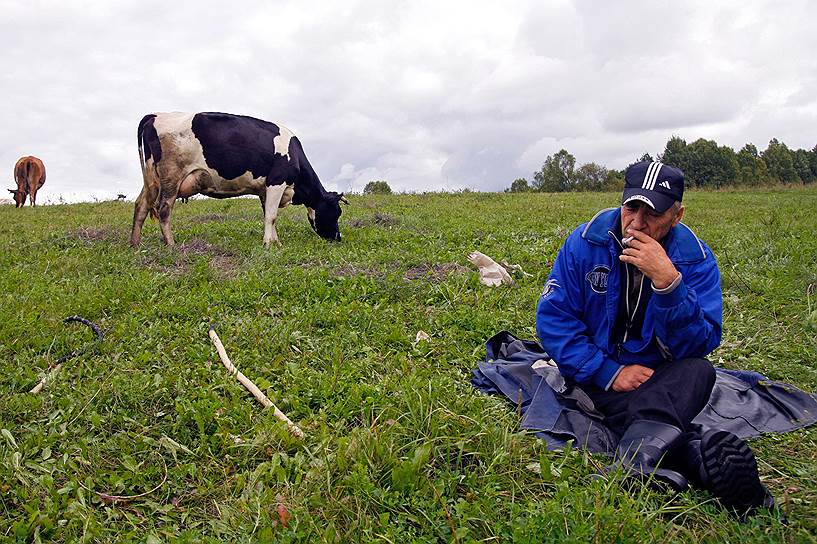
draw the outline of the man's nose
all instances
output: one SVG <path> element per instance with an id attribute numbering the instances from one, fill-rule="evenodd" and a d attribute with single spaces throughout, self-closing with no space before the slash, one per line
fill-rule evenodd
<path id="1" fill-rule="evenodd" d="M 638 230 L 644 227 L 645 223 L 645 216 L 646 212 L 644 208 L 640 207 L 637 212 L 634 213 L 632 221 L 630 227 Z"/>

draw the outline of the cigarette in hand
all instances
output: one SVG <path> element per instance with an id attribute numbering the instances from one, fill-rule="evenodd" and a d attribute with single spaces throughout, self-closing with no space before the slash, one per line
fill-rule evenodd
<path id="1" fill-rule="evenodd" d="M 624 247 L 629 247 L 630 242 L 634 239 L 634 236 L 628 236 L 630 237 L 622 238 L 621 242 Z"/>

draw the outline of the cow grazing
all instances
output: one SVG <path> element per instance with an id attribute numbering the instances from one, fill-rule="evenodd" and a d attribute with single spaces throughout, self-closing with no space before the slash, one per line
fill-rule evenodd
<path id="1" fill-rule="evenodd" d="M 38 190 L 46 182 L 46 172 L 43 162 L 38 158 L 31 156 L 24 156 L 17 161 L 14 170 L 14 176 L 17 187 L 16 189 L 8 189 L 14 196 L 16 207 L 20 208 L 25 204 L 26 196 L 30 196 L 30 206 L 36 206 L 36 195 Z"/>
<path id="2" fill-rule="evenodd" d="M 145 116 L 139 124 L 137 135 L 144 182 L 144 187 L 136 200 L 130 244 L 136 246 L 140 243 L 142 226 L 148 214 L 158 218 L 165 243 L 174 245 L 170 224 L 172 208 L 177 198 L 186 199 L 198 193 L 219 199 L 253 194 L 261 199 L 265 225 L 263 243 L 267 246 L 278 239 L 275 223 L 279 209 L 291 204 L 302 204 L 307 207 L 309 221 L 316 233 L 325 239 L 340 241 L 338 222 L 341 212 L 339 201 L 346 202 L 342 194 L 326 191 L 307 159 L 299 140 L 285 127 L 250 117 L 219 113 L 158 113 Z"/>

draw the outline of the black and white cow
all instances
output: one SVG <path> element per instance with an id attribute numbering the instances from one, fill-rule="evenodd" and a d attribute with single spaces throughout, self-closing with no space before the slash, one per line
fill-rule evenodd
<path id="1" fill-rule="evenodd" d="M 347 202 L 341 193 L 326 191 L 307 159 L 299 140 L 285 127 L 250 117 L 219 113 L 158 113 L 145 116 L 138 126 L 138 141 L 144 186 L 136 201 L 130 242 L 134 247 L 140 244 L 142 226 L 148 214 L 159 219 L 164 241 L 169 245 L 175 244 L 169 223 L 175 199 L 200 194 L 216 198 L 225 198 L 254 194 L 261 199 L 265 223 L 263 242 L 267 246 L 278 239 L 275 223 L 279 209 L 293 203 L 307 206 L 309 221 L 318 235 L 328 240 L 341 241 L 338 222 L 341 212 L 339 201 Z"/>

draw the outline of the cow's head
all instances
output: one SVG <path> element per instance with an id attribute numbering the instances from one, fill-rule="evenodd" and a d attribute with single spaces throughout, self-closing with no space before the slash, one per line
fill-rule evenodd
<path id="1" fill-rule="evenodd" d="M 342 212 L 339 204 L 341 201 L 347 202 L 342 193 L 328 192 L 324 198 L 312 209 L 309 211 L 308 216 L 311 226 L 319 236 L 328 240 L 335 241 L 341 241 L 341 236 L 338 224 L 338 220 Z"/>
<path id="2" fill-rule="evenodd" d="M 28 194 L 26 192 L 18 189 L 8 189 L 8 191 L 14 195 L 14 200 L 17 208 L 22 207 L 25 203 L 26 198 Z"/>

